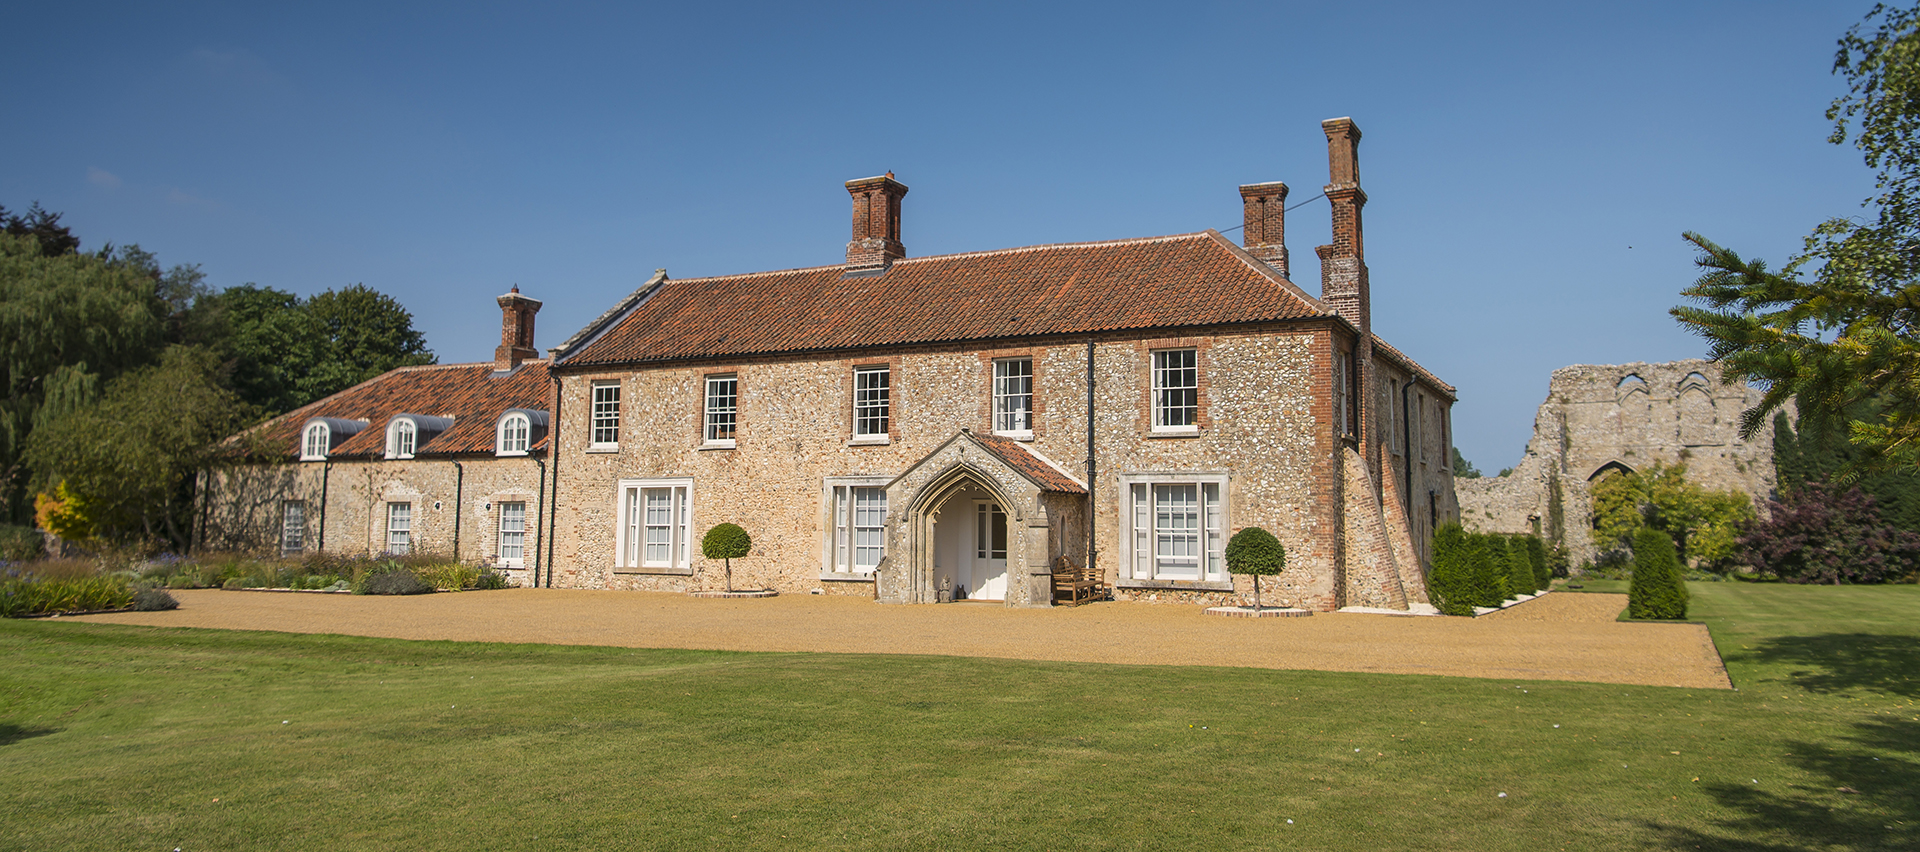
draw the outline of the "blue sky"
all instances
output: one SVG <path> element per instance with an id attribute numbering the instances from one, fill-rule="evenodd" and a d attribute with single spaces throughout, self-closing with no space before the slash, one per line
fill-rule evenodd
<path id="1" fill-rule="evenodd" d="M 1375 331 L 1459 388 L 1455 443 L 1487 473 L 1518 462 L 1552 368 L 1700 356 L 1704 348 L 1665 314 L 1696 275 L 1682 230 L 1780 262 L 1820 220 L 1858 214 L 1872 182 L 1855 149 L 1828 144 L 1824 108 L 1844 87 L 1830 72 L 1836 40 L 1871 2 L 967 4 L 319 4 L 66 2 L 9 10 L 0 38 L 0 101 L 10 119 L 0 142 L 0 205 L 58 210 L 86 243 L 137 243 L 170 264 L 199 263 L 217 288 L 250 282 L 306 294 L 361 281 L 403 301 L 443 362 L 488 360 L 499 331 L 494 297 L 514 284 L 543 301 L 538 344 L 551 347 L 663 266 L 676 278 L 839 263 L 849 232 L 844 180 L 893 170 L 908 186 L 902 237 L 911 255 L 1156 235 L 1239 226 L 1238 184 L 1285 179 L 1305 201 L 1327 180 L 1321 118 L 1351 115 L 1365 132 L 1361 155 Z M 1327 240 L 1324 201 L 1288 216 L 1295 280 L 1317 293 L 1316 245 Z"/>

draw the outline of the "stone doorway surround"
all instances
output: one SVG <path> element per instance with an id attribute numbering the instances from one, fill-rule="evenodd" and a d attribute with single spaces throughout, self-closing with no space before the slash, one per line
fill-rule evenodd
<path id="1" fill-rule="evenodd" d="M 1085 485 L 1056 463 L 1034 451 L 1024 443 L 1000 436 L 980 435 L 963 429 L 887 484 L 886 554 L 875 570 L 878 600 L 888 603 L 932 603 L 938 601 L 934 565 L 936 515 L 951 495 L 974 488 L 996 501 L 1007 516 L 1007 581 L 1005 607 L 1051 607 L 1053 566 L 1057 557 L 1074 566 L 1084 563 L 1088 494 Z"/>

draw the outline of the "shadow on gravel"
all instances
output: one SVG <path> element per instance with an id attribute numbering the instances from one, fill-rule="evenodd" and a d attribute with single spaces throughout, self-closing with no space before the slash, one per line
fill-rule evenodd
<path id="1" fill-rule="evenodd" d="M 1909 698 L 1920 697 L 1920 649 L 1911 636 L 1852 633 L 1768 638 L 1740 655 L 1758 663 L 1800 667 L 1786 674 L 1792 681 L 1811 692 L 1829 694 L 1855 689 L 1864 689 Z"/>
<path id="2" fill-rule="evenodd" d="M 59 733 L 61 729 L 45 728 L 31 728 L 5 723 L 0 723 L 0 746 L 11 745 L 27 739 Z"/>
<path id="3" fill-rule="evenodd" d="M 1779 779 L 1759 779 L 1759 783 L 1702 785 L 1719 805 L 1739 815 L 1721 820 L 1712 833 L 1655 823 L 1645 824 L 1672 849 L 1725 850 L 1729 852 L 1808 852 L 1831 849 L 1908 850 L 1920 848 L 1920 722 L 1872 719 L 1855 725 L 1851 735 L 1823 743 L 1790 742 L 1782 744 L 1798 768 L 1820 780 L 1810 785 L 1790 785 Z"/>

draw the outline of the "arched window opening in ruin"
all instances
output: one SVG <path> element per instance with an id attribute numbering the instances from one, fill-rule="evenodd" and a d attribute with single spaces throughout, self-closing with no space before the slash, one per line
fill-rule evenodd
<path id="1" fill-rule="evenodd" d="M 1628 395 L 1637 392 L 1643 394 L 1648 394 L 1648 386 L 1644 379 L 1636 374 L 1628 374 L 1619 381 L 1616 386 L 1617 398 L 1624 398 Z"/>
<path id="2" fill-rule="evenodd" d="M 1689 372 L 1678 384 L 1678 393 L 1684 393 L 1690 390 L 1698 390 L 1704 392 L 1709 392 L 1709 381 L 1701 372 Z"/>
<path id="3" fill-rule="evenodd" d="M 1589 483 L 1596 482 L 1606 476 L 1630 474 L 1634 472 L 1632 468 L 1618 461 L 1610 461 L 1597 468 L 1588 478 Z"/>

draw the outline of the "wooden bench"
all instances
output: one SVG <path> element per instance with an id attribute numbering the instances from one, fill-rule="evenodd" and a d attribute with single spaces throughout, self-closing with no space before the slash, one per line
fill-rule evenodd
<path id="1" fill-rule="evenodd" d="M 1085 602 L 1104 598 L 1105 594 L 1099 574 L 1090 568 L 1072 565 L 1062 558 L 1056 560 L 1052 575 L 1054 603 L 1075 606 Z"/>

